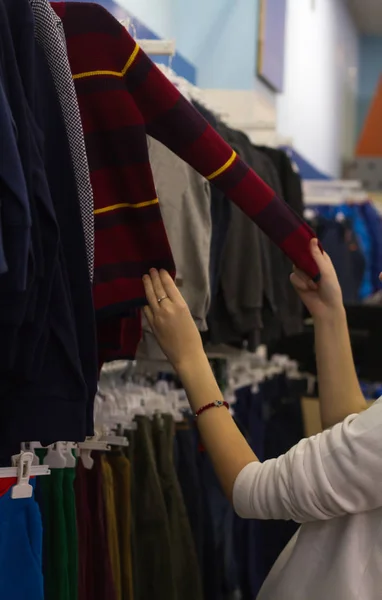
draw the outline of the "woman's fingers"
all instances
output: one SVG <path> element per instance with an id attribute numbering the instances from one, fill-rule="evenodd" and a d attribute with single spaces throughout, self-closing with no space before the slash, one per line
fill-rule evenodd
<path id="1" fill-rule="evenodd" d="M 160 273 L 155 269 L 151 269 L 149 275 L 144 276 L 143 280 L 147 299 L 153 315 L 157 314 L 163 301 L 183 301 L 182 297 L 170 275 L 166 271 L 162 270 Z"/>
<path id="2" fill-rule="evenodd" d="M 143 311 L 148 322 L 152 330 L 153 330 L 154 326 L 154 315 L 150 307 L 151 306 L 145 306 L 143 309 Z"/>
<path id="3" fill-rule="evenodd" d="M 308 283 L 308 282 L 299 277 L 296 273 L 292 273 L 290 277 L 291 282 L 297 291 L 302 292 L 306 292 L 310 290 Z"/>
<path id="4" fill-rule="evenodd" d="M 317 284 L 308 276 L 302 271 L 294 267 L 294 271 L 291 277 L 291 282 L 292 280 L 293 285 L 299 289 L 304 290 L 310 290 L 314 291 L 318 290 Z"/>
<path id="5" fill-rule="evenodd" d="M 171 300 L 178 303 L 181 302 L 185 302 L 175 283 L 169 273 L 165 270 L 161 270 L 159 275 L 165 292 Z"/>
<path id="6" fill-rule="evenodd" d="M 321 250 L 318 239 L 312 239 L 310 245 L 311 253 L 321 273 L 322 274 L 326 272 L 331 263 L 329 256 Z"/>
<path id="7" fill-rule="evenodd" d="M 158 311 L 160 306 L 158 303 L 158 297 L 154 289 L 153 282 L 151 276 L 145 275 L 143 278 L 143 282 L 145 290 L 146 297 L 148 302 L 153 315 Z"/>
<path id="8" fill-rule="evenodd" d="M 150 275 L 153 287 L 156 297 L 157 301 L 167 296 L 169 296 L 168 295 L 165 290 L 160 276 L 158 271 L 155 269 L 151 269 L 150 271 Z"/>

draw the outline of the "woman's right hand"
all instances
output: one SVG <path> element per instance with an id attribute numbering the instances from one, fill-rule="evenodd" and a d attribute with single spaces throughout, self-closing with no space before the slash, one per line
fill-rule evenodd
<path id="1" fill-rule="evenodd" d="M 169 274 L 165 271 L 159 271 L 152 269 L 143 279 L 147 299 L 149 304 L 144 308 L 144 312 L 150 326 L 162 350 L 178 373 L 190 365 L 198 364 L 205 356 L 201 337 L 186 303 Z"/>
<path id="2" fill-rule="evenodd" d="M 313 282 L 306 274 L 296 268 L 291 276 L 291 281 L 294 287 L 313 318 L 319 319 L 329 317 L 339 311 L 343 311 L 343 302 L 342 293 L 336 273 L 330 258 L 326 253 L 322 253 L 319 247 L 317 239 L 312 239 L 310 248 L 312 255 L 319 269 L 321 276 L 319 283 Z"/>

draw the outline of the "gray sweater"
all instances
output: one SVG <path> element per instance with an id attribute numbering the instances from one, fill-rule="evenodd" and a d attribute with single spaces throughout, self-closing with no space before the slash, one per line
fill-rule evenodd
<path id="1" fill-rule="evenodd" d="M 210 287 L 209 264 L 212 228 L 211 215 L 211 199 L 210 184 L 200 175 L 161 143 L 149 137 L 148 141 L 150 161 L 163 219 L 176 266 L 177 276 L 176 282 L 190 309 L 192 315 L 200 331 L 207 330 L 206 319 L 210 304 Z M 145 354 L 152 358 L 159 358 L 161 355 L 146 325 L 144 325 L 144 338 Z"/>

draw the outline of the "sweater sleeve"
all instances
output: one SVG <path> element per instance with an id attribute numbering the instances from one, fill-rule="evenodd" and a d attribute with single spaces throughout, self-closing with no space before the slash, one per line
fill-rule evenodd
<path id="1" fill-rule="evenodd" d="M 349 514 L 355 514 L 382 507 L 382 479 L 380 475 L 382 450 L 382 398 L 368 410 L 358 415 L 349 416 L 344 422 L 316 436 L 303 440 L 286 454 L 278 458 L 261 463 L 249 463 L 237 477 L 234 487 L 233 499 L 236 512 L 243 518 L 294 520 L 299 523 L 320 520 L 327 520 Z"/>
<path id="2" fill-rule="evenodd" d="M 121 43 L 124 48 L 124 54 L 129 57 L 125 77 L 125 83 L 145 121 L 147 134 L 161 142 L 207 179 L 213 183 L 250 218 L 287 254 L 294 264 L 304 271 L 314 279 L 320 278 L 317 266 L 311 255 L 309 245 L 314 234 L 307 224 L 290 209 L 258 175 L 243 162 L 237 154 L 208 123 L 200 113 L 188 102 L 139 47 L 121 25 Z"/>
<path id="3" fill-rule="evenodd" d="M 145 125 L 146 133 L 166 146 L 208 180 L 213 183 L 269 236 L 298 267 L 314 279 L 319 279 L 318 267 L 311 255 L 309 245 L 314 233 L 304 221 L 294 213 L 288 205 L 280 199 L 262 179 L 239 158 L 235 152 L 168 80 L 141 49 L 123 26 L 103 8 L 97 4 L 72 2 L 66 3 L 55 2 L 51 5 L 61 18 L 76 5 L 78 19 L 70 25 L 70 36 L 80 43 L 80 32 L 86 36 L 87 30 L 93 44 L 107 44 L 107 52 L 101 54 L 95 71 L 87 71 L 86 76 L 90 75 L 115 78 L 116 88 L 120 88 L 118 81 L 122 80 L 135 105 L 131 110 L 131 121 L 138 128 Z M 87 19 L 86 12 L 91 17 L 91 21 Z M 84 77 L 81 72 L 76 77 Z"/>

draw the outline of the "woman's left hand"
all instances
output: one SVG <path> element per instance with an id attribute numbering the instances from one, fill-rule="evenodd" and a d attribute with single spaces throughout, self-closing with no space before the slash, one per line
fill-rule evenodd
<path id="1" fill-rule="evenodd" d="M 195 362 L 204 352 L 201 337 L 186 303 L 169 274 L 165 271 L 159 271 L 152 269 L 149 275 L 144 276 L 143 281 L 149 306 L 144 308 L 144 312 L 150 326 L 161 348 L 173 366 L 178 372 L 189 364 Z"/>

